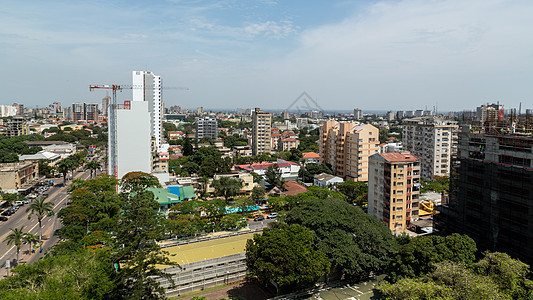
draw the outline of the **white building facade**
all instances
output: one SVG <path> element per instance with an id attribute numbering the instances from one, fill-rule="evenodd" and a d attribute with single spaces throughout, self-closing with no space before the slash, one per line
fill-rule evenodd
<path id="1" fill-rule="evenodd" d="M 151 72 L 141 71 L 133 71 L 132 73 L 133 95 L 132 102 L 139 102 L 143 101 L 148 102 L 148 110 L 150 114 L 150 129 L 151 137 L 155 139 L 155 143 L 156 151 L 162 151 L 161 147 L 162 131 L 162 121 L 163 111 L 161 87 L 162 87 L 161 77 Z"/>
<path id="2" fill-rule="evenodd" d="M 441 117 L 433 116 L 409 119 L 403 121 L 403 150 L 408 151 L 420 159 L 421 165 L 421 177 L 429 179 L 433 176 L 449 176 L 451 161 L 451 156 L 456 152 L 457 146 L 457 138 L 458 126 L 457 121 L 449 120 Z"/>

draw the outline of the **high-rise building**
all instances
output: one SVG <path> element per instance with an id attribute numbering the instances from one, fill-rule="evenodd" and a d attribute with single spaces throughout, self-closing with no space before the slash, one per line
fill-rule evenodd
<path id="1" fill-rule="evenodd" d="M 376 218 L 385 222 L 391 231 L 401 231 L 406 230 L 411 222 L 418 220 L 419 216 L 420 165 L 418 158 L 411 154 L 407 153 L 380 153 L 370 156 L 369 165 L 368 196 L 368 213 Z"/>
<path id="2" fill-rule="evenodd" d="M 13 105 L 16 109 L 17 110 L 16 115 L 19 116 L 23 116 L 24 114 L 24 106 L 25 105 L 21 104 L 14 103 Z"/>
<path id="3" fill-rule="evenodd" d="M 456 121 L 446 119 L 442 117 L 431 116 L 403 120 L 403 148 L 419 158 L 421 163 L 421 177 L 429 179 L 433 176 L 448 176 L 450 172 L 451 155 L 455 153 L 456 149 L 457 134 L 458 126 Z"/>
<path id="4" fill-rule="evenodd" d="M 201 117 L 196 120 L 196 128 L 195 137 L 197 141 L 201 139 L 206 137 L 215 140 L 218 138 L 218 131 L 217 122 L 216 118 L 206 117 Z"/>
<path id="5" fill-rule="evenodd" d="M 160 77 L 151 72 L 139 71 L 133 71 L 132 73 L 133 95 L 132 102 L 138 102 L 143 101 L 148 102 L 148 108 L 150 115 L 150 130 L 152 138 L 155 140 L 155 144 L 156 150 L 161 150 L 162 142 L 161 144 L 162 134 L 162 123 L 163 109 L 161 91 L 162 82 Z"/>
<path id="6" fill-rule="evenodd" d="M 503 105 L 495 104 L 490 104 L 492 105 L 486 104 L 488 105 L 483 105 L 476 108 L 476 120 L 483 123 L 484 122 L 488 120 L 489 121 L 493 121 L 502 118 L 503 120 L 503 115 L 504 109 Z"/>
<path id="7" fill-rule="evenodd" d="M 5 105 L 0 105 L 0 117 L 4 117 L 15 116 L 17 113 L 17 108 L 13 106 Z"/>
<path id="8" fill-rule="evenodd" d="M 28 134 L 29 132 L 29 127 L 25 122 L 24 118 L 19 116 L 15 116 L 10 120 L 7 121 L 6 136 L 9 137 L 13 137 Z"/>
<path id="9" fill-rule="evenodd" d="M 197 109 L 197 113 L 198 115 L 202 115 L 204 112 L 204 108 L 202 107 L 198 107 Z"/>
<path id="10" fill-rule="evenodd" d="M 403 119 L 405 116 L 405 112 L 403 111 L 397 111 L 396 114 L 396 118 L 399 120 Z"/>
<path id="11" fill-rule="evenodd" d="M 252 114 L 252 155 L 257 155 L 265 153 L 270 155 L 271 151 L 271 132 L 272 114 L 268 112 L 264 112 L 259 109 L 261 108 L 255 108 Z"/>
<path id="12" fill-rule="evenodd" d="M 76 122 L 80 121 L 93 122 L 97 122 L 98 120 L 98 104 L 92 103 L 73 103 L 72 106 L 72 121 Z"/>
<path id="13" fill-rule="evenodd" d="M 445 235 L 455 232 L 468 235 L 475 240 L 479 249 L 504 252 L 529 264 L 533 264 L 533 154 L 532 117 L 528 121 L 518 125 L 516 132 L 506 130 L 515 122 L 510 120 L 506 124 L 479 130 L 464 126 L 459 134 L 459 142 L 456 160 L 452 167 L 453 173 L 450 184 L 450 201 L 439 207 L 440 214 L 435 215 L 434 226 L 439 234 Z"/>
<path id="14" fill-rule="evenodd" d="M 379 152 L 379 129 L 369 124 L 360 124 L 344 122 L 328 121 L 324 121 L 320 127 L 319 149 L 320 155 L 320 163 L 327 163 L 331 165 L 336 176 L 342 177 L 346 180 L 361 181 L 368 181 L 368 157 Z"/>
<path id="15" fill-rule="evenodd" d="M 363 118 L 362 110 L 358 108 L 354 109 L 354 118 L 355 120 L 359 120 Z"/>
<path id="16" fill-rule="evenodd" d="M 101 111 L 102 115 L 107 116 L 108 116 L 109 105 L 111 102 L 111 97 L 107 96 L 103 98 L 102 97 L 102 102 Z"/>
<path id="17" fill-rule="evenodd" d="M 50 113 L 54 115 L 57 115 L 62 114 L 63 111 L 62 110 L 61 103 L 59 102 L 53 102 L 53 103 L 49 105 Z"/>
<path id="18" fill-rule="evenodd" d="M 85 116 L 84 103 L 73 103 L 72 106 L 72 120 L 73 122 L 77 122 L 83 120 L 85 120 Z"/>
<path id="19" fill-rule="evenodd" d="M 113 135 L 109 134 L 109 140 L 110 148 L 115 146 L 116 155 L 116 159 L 109 158 L 109 174 L 114 175 L 118 178 L 122 178 L 126 173 L 134 171 L 141 171 L 147 173 L 152 173 L 152 162 L 151 139 L 149 105 L 149 101 L 127 101 L 122 105 L 117 105 L 114 112 L 116 117 L 116 141 L 111 140 Z"/>
<path id="20" fill-rule="evenodd" d="M 393 121 L 395 119 L 395 115 L 393 111 L 388 111 L 386 115 L 388 121 Z"/>
<path id="21" fill-rule="evenodd" d="M 97 122 L 99 113 L 98 112 L 98 104 L 94 103 L 84 103 L 85 107 L 85 120 L 88 122 Z"/>
<path id="22" fill-rule="evenodd" d="M 283 111 L 282 114 L 282 118 L 285 120 L 290 119 L 290 115 L 288 111 Z"/>

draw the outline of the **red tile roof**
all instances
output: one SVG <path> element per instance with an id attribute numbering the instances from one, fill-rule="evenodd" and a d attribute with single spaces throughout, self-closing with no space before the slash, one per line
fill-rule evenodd
<path id="1" fill-rule="evenodd" d="M 305 152 L 307 153 L 302 153 L 303 158 L 319 158 L 319 154 L 314 152 Z"/>
<path id="2" fill-rule="evenodd" d="M 285 182 L 284 187 L 286 191 L 284 192 L 282 192 L 288 196 L 296 195 L 307 191 L 307 189 L 306 187 L 301 185 L 294 181 L 287 181 L 289 182 Z"/>

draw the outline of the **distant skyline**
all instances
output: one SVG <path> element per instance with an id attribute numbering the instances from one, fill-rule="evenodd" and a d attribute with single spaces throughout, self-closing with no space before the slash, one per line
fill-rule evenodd
<path id="1" fill-rule="evenodd" d="M 163 85 L 169 87 L 185 87 L 190 90 L 169 89 L 164 91 L 163 100 L 168 106 L 219 108 L 260 108 L 284 110 L 305 90 L 325 110 L 350 110 L 357 107 L 367 111 L 432 109 L 436 104 L 439 111 L 471 110 L 484 103 L 499 102 L 507 107 L 533 108 L 533 38 L 533 2 L 522 0 L 506 1 L 502 0 L 308 1 L 241 0 L 205 1 L 199 0 L 99 1 L 18 1 L 4 0 L 0 9 L 0 104 L 20 103 L 42 107 L 58 100 L 65 106 L 75 102 L 100 102 L 106 92 L 100 91 L 89 92 L 89 84 L 131 84 L 131 70 L 149 70 L 162 77 Z M 119 92 L 119 101 L 131 99 L 131 91 Z"/>

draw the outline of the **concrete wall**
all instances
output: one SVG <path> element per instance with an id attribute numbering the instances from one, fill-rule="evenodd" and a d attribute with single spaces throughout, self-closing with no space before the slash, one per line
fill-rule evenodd
<path id="1" fill-rule="evenodd" d="M 150 173 L 152 168 L 151 149 L 150 122 L 150 115 L 148 111 L 148 102 L 137 102 L 131 101 L 131 109 L 120 109 L 116 111 L 117 115 L 117 150 L 118 178 L 122 178 L 123 175 L 132 171 L 140 171 Z"/>

